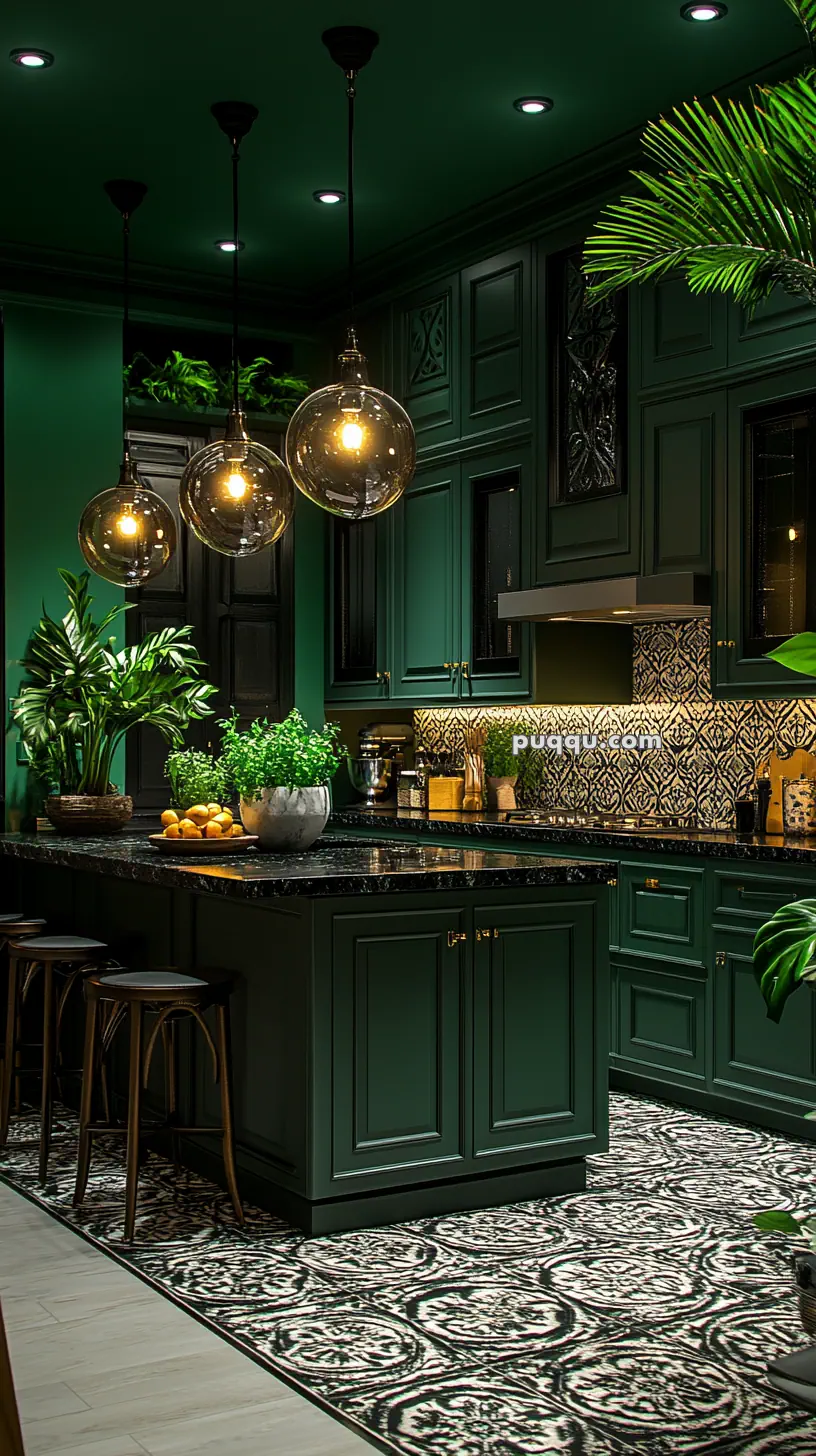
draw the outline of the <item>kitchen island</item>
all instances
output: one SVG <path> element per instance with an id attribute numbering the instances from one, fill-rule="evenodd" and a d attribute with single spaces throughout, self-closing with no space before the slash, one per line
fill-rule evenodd
<path id="1" fill-rule="evenodd" d="M 608 987 L 608 868 L 604 863 L 463 846 L 415 845 L 327 836 L 303 855 L 265 855 L 254 852 L 213 862 L 160 855 L 138 834 L 92 839 L 42 835 L 0 835 L 4 907 L 46 916 L 50 929 L 102 937 L 125 964 L 136 967 L 226 968 L 236 974 L 232 1033 L 239 1177 L 244 1195 L 313 1234 L 581 1189 L 585 1184 L 585 1156 L 607 1147 Z M 218 1095 L 205 1057 L 182 1044 L 181 1121 L 218 1121 Z M 211 1146 L 183 1145 L 184 1160 L 219 1178 L 216 1137 Z"/>

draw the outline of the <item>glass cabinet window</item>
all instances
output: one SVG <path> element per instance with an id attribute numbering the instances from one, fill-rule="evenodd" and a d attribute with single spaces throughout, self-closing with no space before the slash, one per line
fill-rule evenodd
<path id="1" fill-rule="evenodd" d="M 333 682 L 341 683 L 377 680 L 377 521 L 371 519 L 362 521 L 333 520 L 334 584 L 334 609 Z"/>
<path id="2" fill-rule="evenodd" d="M 473 487 L 473 567 L 472 676 L 484 676 L 519 672 L 520 624 L 498 620 L 498 594 L 519 589 L 521 584 L 521 500 L 519 471 L 515 469 L 477 479 Z"/>
<path id="3" fill-rule="evenodd" d="M 750 558 L 747 564 L 748 598 L 746 604 L 746 655 L 758 656 L 790 635 L 816 627 L 816 560 L 812 560 L 808 515 L 813 471 L 816 464 L 816 396 L 752 412 L 746 422 L 746 465 L 748 473 L 748 529 L 746 545 Z"/>

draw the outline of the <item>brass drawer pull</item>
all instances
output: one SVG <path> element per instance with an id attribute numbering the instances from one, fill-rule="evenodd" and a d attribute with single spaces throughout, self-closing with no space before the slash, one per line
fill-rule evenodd
<path id="1" fill-rule="evenodd" d="M 718 951 L 715 955 L 715 964 L 721 967 L 726 965 L 727 958 L 726 953 L 722 951 Z"/>
<path id="2" fill-rule="evenodd" d="M 455 948 L 458 944 L 466 941 L 466 932 L 462 931 L 450 930 L 447 933 L 447 940 L 448 948 Z"/>
<path id="3" fill-rule="evenodd" d="M 617 887 L 618 882 L 616 878 L 612 878 L 607 881 L 607 885 L 613 888 Z"/>
<path id="4" fill-rule="evenodd" d="M 498 928 L 477 928 L 476 933 L 476 938 L 477 942 L 483 940 L 488 941 L 492 938 L 498 938 L 499 934 Z"/>
<path id="5" fill-rule="evenodd" d="M 655 878 L 646 878 L 644 882 L 645 888 L 648 890 L 658 890 L 660 887 L 659 879 Z"/>
<path id="6" fill-rule="evenodd" d="M 736 644 L 735 640 L 723 640 L 721 639 L 716 641 L 716 646 L 719 648 L 727 647 L 728 648 L 734 648 Z"/>
<path id="7" fill-rule="evenodd" d="M 778 901 L 780 892 L 775 889 L 768 889 L 764 890 L 756 889 L 747 889 L 742 884 L 737 887 L 737 892 L 740 897 L 748 898 L 752 897 L 759 898 L 772 898 Z M 793 900 L 798 899 L 798 892 L 793 892 L 789 899 Z"/>

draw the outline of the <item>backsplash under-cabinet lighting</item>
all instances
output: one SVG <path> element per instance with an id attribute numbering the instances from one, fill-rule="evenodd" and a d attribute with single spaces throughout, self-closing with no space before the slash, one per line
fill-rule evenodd
<path id="1" fill-rule="evenodd" d="M 530 707 L 417 709 L 414 716 L 417 749 L 462 755 L 466 724 L 489 719 L 521 721 L 536 733 L 595 734 L 603 742 L 612 734 L 660 734 L 663 748 L 642 753 L 600 749 L 559 757 L 545 750 L 537 755 L 539 770 L 536 786 L 520 796 L 522 806 L 537 804 L 604 811 L 694 815 L 701 827 L 733 828 L 734 800 L 748 793 L 758 764 L 774 750 L 785 756 L 798 746 L 816 752 L 816 698 L 743 702 L 713 701 L 709 668 L 710 624 L 705 620 L 678 623 L 662 623 L 634 628 L 634 703 L 621 707 Z"/>

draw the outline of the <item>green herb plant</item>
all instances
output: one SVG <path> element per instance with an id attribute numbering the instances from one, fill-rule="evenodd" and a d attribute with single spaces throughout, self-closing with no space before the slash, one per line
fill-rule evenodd
<path id="1" fill-rule="evenodd" d="M 198 804 L 223 803 L 228 794 L 228 784 L 226 768 L 222 762 L 209 753 L 193 749 L 171 751 L 165 763 L 165 775 L 170 784 L 172 808 L 184 810 Z"/>
<path id="2" fill-rule="evenodd" d="M 140 644 L 117 650 L 114 637 L 106 635 L 111 625 L 132 604 L 114 606 L 98 623 L 92 618 L 88 571 L 78 576 L 61 569 L 60 576 L 67 590 L 68 610 L 60 621 L 44 612 L 31 637 L 23 667 L 27 677 L 12 704 L 12 714 L 37 776 L 63 794 L 103 795 L 116 789 L 110 780 L 113 756 L 129 730 L 140 724 L 152 725 L 174 746 L 181 746 L 188 723 L 211 712 L 206 702 L 217 689 L 200 678 L 197 670 L 203 665 L 190 639 L 191 627 L 169 628 L 147 634 Z"/>
<path id="3" fill-rule="evenodd" d="M 522 734 L 524 730 L 519 724 L 494 721 L 488 723 L 483 750 L 483 755 L 486 775 L 493 777 L 517 777 L 519 773 L 519 757 L 512 753 L 512 743 L 514 735 Z"/>
<path id="4" fill-rule="evenodd" d="M 347 756 L 347 749 L 337 741 L 340 731 L 339 725 L 325 725 L 321 730 L 310 730 L 303 716 L 295 709 L 279 724 L 257 719 L 244 732 L 238 728 L 237 715 L 223 722 L 222 758 L 229 780 L 240 797 L 249 800 L 259 799 L 264 789 L 284 788 L 289 789 L 326 786 Z"/>
<path id="5" fill-rule="evenodd" d="M 816 192 L 813 186 L 816 164 L 816 0 L 784 0 L 805 29 L 812 57 L 804 73 L 776 85 L 757 87 L 749 101 L 689 102 L 648 125 L 642 141 L 650 169 L 632 173 L 640 192 L 607 207 L 586 244 L 583 264 L 592 284 L 588 297 L 595 300 L 619 288 L 681 271 L 693 292 L 726 292 L 750 312 L 777 287 L 816 303 Z"/>

